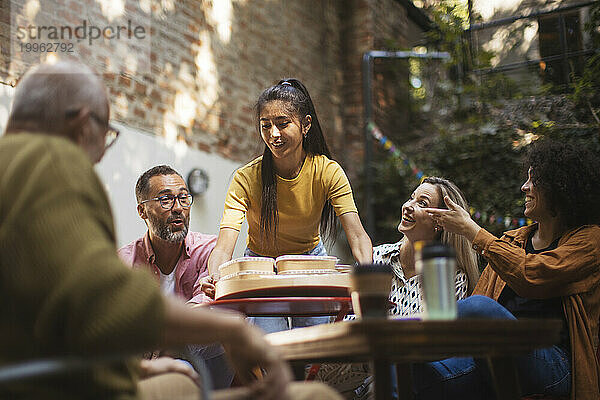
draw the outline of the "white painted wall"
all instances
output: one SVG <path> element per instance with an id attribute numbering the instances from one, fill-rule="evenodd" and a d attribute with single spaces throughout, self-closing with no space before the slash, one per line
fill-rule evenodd
<path id="1" fill-rule="evenodd" d="M 195 168 L 201 168 L 207 173 L 209 180 L 208 191 L 202 195 L 195 196 L 191 211 L 190 230 L 217 235 L 227 188 L 235 170 L 243 165 L 219 156 L 193 149 L 181 142 L 168 142 L 164 138 L 132 128 L 122 124 L 114 123 L 121 133 L 114 145 L 110 148 L 96 168 L 109 196 L 115 222 L 118 247 L 126 244 L 144 235 L 147 227 L 137 214 L 134 190 L 137 179 L 146 170 L 156 165 L 163 164 L 170 165 L 186 179 L 190 171 Z M 10 103 L 14 94 L 14 88 L 0 84 L 0 135 L 3 133 L 10 108 Z M 334 247 L 329 249 L 327 253 L 338 256 L 342 262 L 349 263 L 353 262 L 345 237 L 342 233 Z M 245 221 L 234 252 L 234 257 L 241 257 L 246 246 L 247 226 Z"/>
<path id="2" fill-rule="evenodd" d="M 0 135 L 2 135 L 4 131 L 6 123 L 10 109 L 11 103 L 14 93 L 14 88 L 10 86 L 4 84 L 0 84 Z"/>

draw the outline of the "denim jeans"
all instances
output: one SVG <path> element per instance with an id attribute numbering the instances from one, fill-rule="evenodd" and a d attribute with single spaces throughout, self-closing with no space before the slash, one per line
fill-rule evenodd
<path id="1" fill-rule="evenodd" d="M 219 343 L 214 343 L 206 346 L 190 345 L 188 347 L 188 356 L 193 358 L 192 366 L 197 365 L 193 368 L 201 368 L 198 363 L 203 362 L 206 369 L 210 376 L 211 382 L 210 389 L 215 390 L 229 388 L 233 380 L 235 373 L 226 356 L 224 348 Z"/>
<path id="2" fill-rule="evenodd" d="M 278 332 L 295 328 L 304 327 L 327 323 L 331 322 L 331 317 L 324 316 L 322 317 L 248 317 L 247 320 L 260 328 L 267 333 Z M 321 241 L 313 249 L 303 254 L 306 255 L 327 256 L 327 253 Z M 247 248 L 246 249 L 243 256 L 247 257 L 264 257 Z"/>
<path id="3" fill-rule="evenodd" d="M 303 255 L 328 256 L 327 255 L 327 253 L 322 242 L 320 241 L 314 248 L 302 254 Z M 250 249 L 246 247 L 244 254 L 245 257 L 265 257 L 261 255 L 256 253 Z"/>
<path id="4" fill-rule="evenodd" d="M 459 399 L 464 400 L 491 399 L 495 397 L 489 369 L 485 360 L 474 359 L 470 357 L 455 357 L 439 361 L 412 365 L 413 387 L 416 399 Z M 557 346 L 543 349 L 537 349 L 526 354 L 515 358 L 522 395 L 541 394 L 559 396 L 569 396 L 571 388 L 571 372 L 570 353 Z M 477 295 L 458 301 L 458 318 L 516 319 L 509 311 L 495 301 L 487 297 Z"/>

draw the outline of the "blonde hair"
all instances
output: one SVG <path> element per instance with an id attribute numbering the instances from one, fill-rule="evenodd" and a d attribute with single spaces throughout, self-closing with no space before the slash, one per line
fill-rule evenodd
<path id="1" fill-rule="evenodd" d="M 469 293 L 472 292 L 479 278 L 479 271 L 477 257 L 469 242 L 464 236 L 449 232 L 443 230 L 441 234 L 440 240 L 445 244 L 452 246 L 456 253 L 457 268 L 465 272 L 468 278 L 468 283 Z M 443 199 L 446 195 L 454 202 L 464 209 L 468 211 L 468 205 L 464 195 L 460 189 L 453 183 L 446 179 L 438 177 L 427 177 L 421 183 L 429 183 L 437 188 L 440 199 L 439 208 L 447 208 Z"/>

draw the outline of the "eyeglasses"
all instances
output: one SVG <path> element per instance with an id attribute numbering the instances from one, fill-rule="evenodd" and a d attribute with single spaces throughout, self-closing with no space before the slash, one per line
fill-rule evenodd
<path id="1" fill-rule="evenodd" d="M 150 199 L 141 201 L 139 204 L 143 204 L 150 201 L 159 201 L 162 208 L 170 210 L 172 209 L 175 203 L 175 199 L 178 200 L 181 207 L 187 209 L 192 205 L 193 201 L 193 196 L 190 194 L 183 194 L 175 195 L 169 194 Z"/>
<path id="2" fill-rule="evenodd" d="M 94 112 L 90 112 L 89 116 L 106 129 L 105 133 L 104 144 L 104 149 L 105 151 L 114 144 L 120 133 L 120 131 L 109 123 L 104 121 L 99 115 Z M 74 110 L 68 110 L 65 114 L 67 118 L 73 118 L 80 112 L 79 108 Z"/>
<path id="3" fill-rule="evenodd" d="M 118 137 L 120 133 L 120 131 L 109 123 L 105 123 L 96 113 L 90 111 L 90 116 L 97 122 L 101 125 L 106 125 L 105 142 L 105 151 L 114 144 Z"/>
<path id="4" fill-rule="evenodd" d="M 104 135 L 104 151 L 108 150 L 109 147 L 113 145 L 119 136 L 119 130 L 107 122 L 105 122 L 94 112 L 90 112 L 90 116 L 98 123 L 101 125 L 106 125 L 106 132 Z"/>

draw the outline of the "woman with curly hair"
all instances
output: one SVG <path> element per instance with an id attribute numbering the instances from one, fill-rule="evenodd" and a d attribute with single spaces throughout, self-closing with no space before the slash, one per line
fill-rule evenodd
<path id="1" fill-rule="evenodd" d="M 474 296 L 458 302 L 459 318 L 557 318 L 564 322 L 560 343 L 550 348 L 536 350 L 515 359 L 523 395 L 541 394 L 591 400 L 600 398 L 599 382 L 600 370 L 595 356 L 598 339 L 598 324 L 600 312 L 600 226 L 599 210 L 600 202 L 600 164 L 597 155 L 573 145 L 543 140 L 532 145 L 527 158 L 528 178 L 521 188 L 525 195 L 525 215 L 536 222 L 531 225 L 507 232 L 499 239 L 477 225 L 465 210 L 445 196 L 448 209 L 426 208 L 442 229 L 465 236 L 489 262 L 474 290 Z M 418 399 L 441 398 L 480 399 L 493 398 L 492 388 L 484 364 L 469 358 L 453 358 L 414 366 L 415 389 Z"/>

